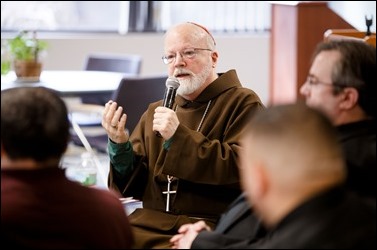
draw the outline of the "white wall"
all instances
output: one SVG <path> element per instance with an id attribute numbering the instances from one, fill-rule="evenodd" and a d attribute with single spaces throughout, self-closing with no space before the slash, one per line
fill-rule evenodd
<path id="1" fill-rule="evenodd" d="M 357 29 L 361 31 L 366 31 L 367 28 L 365 20 L 365 15 L 369 19 L 373 18 L 373 22 L 371 28 L 370 27 L 371 32 L 376 32 L 376 1 L 330 1 L 328 6 L 339 15 L 343 18 L 349 23 Z"/>
<path id="2" fill-rule="evenodd" d="M 80 38 L 54 39 L 43 39 L 49 42 L 48 54 L 45 59 L 45 64 L 44 69 L 51 70 L 82 70 L 87 55 L 91 52 L 126 53 L 127 54 L 140 54 L 143 58 L 142 70 L 141 74 L 146 75 L 166 73 L 166 66 L 162 62 L 161 57 L 163 53 L 163 34 L 129 34 L 124 36 L 106 35 L 100 38 L 88 35 Z M 244 86 L 253 89 L 260 97 L 265 104 L 268 104 L 269 65 L 270 58 L 269 51 L 269 44 L 270 38 L 269 34 L 262 34 L 258 35 L 227 35 L 215 36 L 219 53 L 218 71 L 221 72 L 231 69 L 236 69 L 240 79 Z"/>

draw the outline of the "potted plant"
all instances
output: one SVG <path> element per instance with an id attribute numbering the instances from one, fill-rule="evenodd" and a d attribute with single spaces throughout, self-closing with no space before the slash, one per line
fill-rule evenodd
<path id="1" fill-rule="evenodd" d="M 8 41 L 8 45 L 10 54 L 13 60 L 13 67 L 16 74 L 18 80 L 34 81 L 38 81 L 42 70 L 42 64 L 40 60 L 41 53 L 45 51 L 47 47 L 47 43 L 36 38 L 36 31 L 21 31 L 16 37 Z"/>

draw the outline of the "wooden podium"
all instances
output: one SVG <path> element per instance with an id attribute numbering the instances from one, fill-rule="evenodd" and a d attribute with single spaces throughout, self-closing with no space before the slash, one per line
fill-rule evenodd
<path id="1" fill-rule="evenodd" d="M 270 99 L 268 105 L 295 102 L 303 97 L 299 97 L 299 89 L 304 82 L 308 73 L 311 62 L 311 57 L 318 43 L 323 41 L 325 31 L 329 29 L 355 29 L 328 7 L 326 2 L 302 2 L 295 4 L 287 4 L 276 2 L 272 4 L 272 13 L 270 55 L 271 55 L 270 66 Z"/>

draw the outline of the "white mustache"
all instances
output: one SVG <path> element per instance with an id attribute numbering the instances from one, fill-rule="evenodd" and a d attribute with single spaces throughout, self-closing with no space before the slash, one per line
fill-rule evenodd
<path id="1" fill-rule="evenodd" d="M 195 75 L 193 74 L 194 73 L 188 70 L 182 69 L 178 69 L 174 71 L 174 76 L 176 77 L 181 74 L 189 74 L 191 76 Z"/>

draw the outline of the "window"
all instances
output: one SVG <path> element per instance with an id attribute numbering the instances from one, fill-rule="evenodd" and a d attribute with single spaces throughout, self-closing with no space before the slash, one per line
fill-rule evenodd
<path id="1" fill-rule="evenodd" d="M 264 1 L 258 1 L 254 2 L 248 1 L 202 1 L 198 2 L 188 1 L 161 1 L 160 11 L 160 15 L 158 19 L 159 23 L 158 29 L 165 30 L 175 23 L 188 21 L 192 21 L 203 25 L 213 32 L 256 32 L 269 30 L 271 21 L 271 4 Z"/>
<path id="2" fill-rule="evenodd" d="M 72 32 L 79 31 L 117 31 L 120 18 L 120 12 L 119 10 L 122 5 L 119 1 L 1 1 L 1 31 L 35 30 L 44 31 L 68 31 Z"/>
<path id="3" fill-rule="evenodd" d="M 197 2 L 189 1 L 69 1 L 1 1 L 1 31 L 36 30 L 40 31 L 97 32 L 118 32 L 122 34 L 129 32 L 160 32 L 164 31 L 174 24 L 179 22 L 192 21 L 202 24 L 213 32 L 246 32 L 265 31 L 270 29 L 271 7 L 269 3 L 264 1 L 251 2 L 247 1 L 203 1 Z"/>

